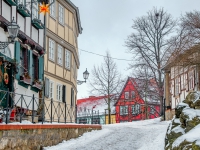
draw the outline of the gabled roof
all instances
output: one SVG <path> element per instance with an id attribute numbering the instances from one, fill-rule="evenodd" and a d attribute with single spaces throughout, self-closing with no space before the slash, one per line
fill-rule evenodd
<path id="1" fill-rule="evenodd" d="M 138 92 L 142 90 L 146 81 L 143 79 L 139 79 L 131 77 L 128 77 L 126 83 L 125 83 L 123 88 L 120 94 L 118 99 L 116 100 L 119 101 L 123 93 L 125 88 L 130 80 L 132 84 Z M 155 91 L 156 90 L 158 90 L 156 82 L 154 79 L 151 79 L 149 80 L 148 89 L 152 89 L 151 88 Z M 158 103 L 157 100 L 152 100 L 152 98 L 148 97 L 146 97 L 146 99 L 149 104 L 152 103 Z M 144 101 L 144 98 L 139 92 L 139 94 L 142 100 L 143 99 Z"/>

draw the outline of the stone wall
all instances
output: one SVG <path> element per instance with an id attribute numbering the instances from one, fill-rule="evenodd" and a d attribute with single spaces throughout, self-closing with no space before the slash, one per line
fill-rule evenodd
<path id="1" fill-rule="evenodd" d="M 76 138 L 83 134 L 83 133 L 92 131 L 93 130 L 100 130 L 102 126 L 98 125 L 82 125 L 70 124 L 56 125 L 50 124 L 46 125 L 23 125 L 17 124 L 19 125 L 0 125 L 0 150 L 41 150 L 44 148 L 43 147 L 55 145 L 63 141 L 64 140 L 68 140 L 72 138 Z"/>

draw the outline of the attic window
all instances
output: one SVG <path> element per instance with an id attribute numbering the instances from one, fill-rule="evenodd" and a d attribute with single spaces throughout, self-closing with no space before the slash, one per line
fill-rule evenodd
<path id="1" fill-rule="evenodd" d="M 129 92 L 125 92 L 125 97 L 124 95 L 125 99 L 129 99 Z"/>
<path id="2" fill-rule="evenodd" d="M 131 97 L 134 98 L 135 98 L 135 91 L 132 91 L 131 93 Z"/>

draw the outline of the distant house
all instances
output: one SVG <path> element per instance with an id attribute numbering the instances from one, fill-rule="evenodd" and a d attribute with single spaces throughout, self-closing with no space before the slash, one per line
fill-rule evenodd
<path id="1" fill-rule="evenodd" d="M 144 80 L 135 79 L 130 77 L 129 76 L 123 88 L 115 105 L 116 111 L 116 121 L 117 123 L 124 122 L 130 122 L 139 120 L 150 119 L 154 118 L 159 117 L 160 104 L 157 99 L 154 92 L 152 91 L 155 91 L 153 84 L 148 84 L 147 88 L 149 89 L 152 88 L 151 93 L 148 92 L 144 90 Z M 153 83 L 151 80 L 150 83 Z M 147 112 L 146 110 L 147 108 Z"/>
<path id="2" fill-rule="evenodd" d="M 198 91 L 200 88 L 200 80 L 199 76 L 200 72 L 199 61 L 200 63 L 199 56 L 199 51 L 200 45 L 197 45 L 187 50 L 183 50 L 177 54 L 175 51 L 171 56 L 163 69 L 165 72 L 165 94 L 164 96 L 165 100 L 165 104 L 168 109 L 166 111 L 166 119 L 168 120 L 172 119 L 172 118 L 175 113 L 175 107 L 181 102 L 185 99 L 188 93 L 194 91 Z"/>
<path id="3" fill-rule="evenodd" d="M 99 97 L 93 96 L 88 97 L 90 98 L 78 99 L 77 102 L 77 123 L 82 124 L 107 124 L 108 122 L 108 106 L 106 102 L 107 100 L 107 96 L 97 96 Z M 114 105 L 115 101 L 114 100 L 114 95 L 111 101 L 111 123 L 116 123 L 115 118 L 115 109 Z"/>

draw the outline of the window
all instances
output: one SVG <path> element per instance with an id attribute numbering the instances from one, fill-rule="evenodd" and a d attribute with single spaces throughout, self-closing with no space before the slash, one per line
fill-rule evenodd
<path id="1" fill-rule="evenodd" d="M 21 48 L 20 51 L 20 68 L 19 72 L 20 70 L 20 75 L 24 75 L 22 74 L 28 71 L 28 50 L 23 48 Z"/>
<path id="2" fill-rule="evenodd" d="M 125 99 L 129 99 L 129 92 L 125 92 Z"/>
<path id="3" fill-rule="evenodd" d="M 87 124 L 87 119 L 79 119 L 79 124 Z"/>
<path id="4" fill-rule="evenodd" d="M 154 106 L 150 106 L 150 114 L 154 114 L 155 112 L 155 107 Z"/>
<path id="5" fill-rule="evenodd" d="M 62 85 L 58 84 L 57 85 L 57 100 L 62 101 Z"/>
<path id="6" fill-rule="evenodd" d="M 175 95 L 176 97 L 179 93 L 179 80 L 178 76 L 175 80 Z"/>
<path id="7" fill-rule="evenodd" d="M 120 115 L 127 115 L 128 113 L 128 106 L 120 106 Z"/>
<path id="8" fill-rule="evenodd" d="M 188 78 L 189 91 L 190 90 L 194 88 L 194 70 L 190 71 L 189 70 L 188 76 L 189 80 Z"/>
<path id="9" fill-rule="evenodd" d="M 49 59 L 53 60 L 54 62 L 54 60 L 55 56 L 54 58 L 55 52 L 55 42 L 53 40 L 49 39 Z"/>
<path id="10" fill-rule="evenodd" d="M 63 6 L 59 4 L 59 23 L 64 24 L 64 10 Z"/>
<path id="11" fill-rule="evenodd" d="M 63 61 L 62 57 L 63 59 L 63 48 L 59 45 L 58 45 L 57 58 L 57 63 L 61 65 L 62 65 Z"/>
<path id="12" fill-rule="evenodd" d="M 55 17 L 55 1 L 52 5 L 51 3 L 50 10 L 50 16 Z M 50 3 L 54 2 L 52 1 L 54 0 L 50 0 Z"/>
<path id="13" fill-rule="evenodd" d="M 69 50 L 65 50 L 65 67 L 70 70 L 70 66 L 71 58 L 71 52 Z"/>
<path id="14" fill-rule="evenodd" d="M 49 98 L 53 98 L 53 82 L 49 80 Z"/>
<path id="15" fill-rule="evenodd" d="M 135 104 L 137 105 L 132 105 L 132 114 L 134 115 L 138 115 L 140 112 L 140 104 Z"/>
<path id="16" fill-rule="evenodd" d="M 38 11 L 39 13 L 38 8 L 38 3 L 36 2 L 37 3 L 32 3 L 32 18 L 35 19 L 39 19 L 39 15 Z"/>
<path id="17" fill-rule="evenodd" d="M 33 59 L 32 72 L 32 77 L 33 81 L 36 80 L 38 80 L 38 76 L 39 70 L 38 72 L 39 68 L 39 63 L 38 56 L 37 56 L 33 54 Z"/>
<path id="18" fill-rule="evenodd" d="M 92 124 L 100 124 L 100 118 L 92 118 Z"/>
<path id="19" fill-rule="evenodd" d="M 131 97 L 134 98 L 135 98 L 135 91 L 132 91 L 131 93 Z"/>

